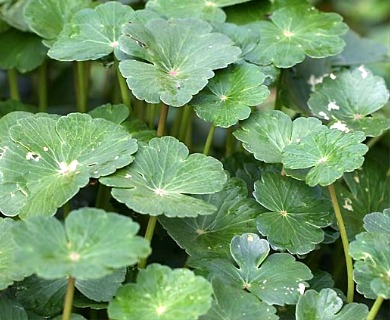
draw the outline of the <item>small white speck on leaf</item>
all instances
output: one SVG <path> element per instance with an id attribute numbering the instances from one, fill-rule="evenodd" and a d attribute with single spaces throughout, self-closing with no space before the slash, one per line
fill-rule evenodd
<path id="1" fill-rule="evenodd" d="M 349 211 L 354 211 L 353 207 L 352 206 L 352 200 L 348 198 L 346 198 L 345 197 L 344 202 L 343 208 Z"/>
<path id="2" fill-rule="evenodd" d="M 345 123 L 343 123 L 340 121 L 339 121 L 335 123 L 329 128 L 331 129 L 335 129 L 348 133 L 350 130 Z"/>
<path id="3" fill-rule="evenodd" d="M 206 3 L 206 6 L 211 7 L 217 7 L 216 3 L 215 3 L 211 1 L 206 1 L 205 5 Z"/>
<path id="4" fill-rule="evenodd" d="M 322 111 L 317 114 L 326 120 L 329 120 L 329 118 L 327 114 L 324 112 Z"/>
<path id="5" fill-rule="evenodd" d="M 127 173 L 125 176 L 125 178 L 130 179 L 128 178 L 132 178 L 132 175 L 131 175 Z"/>
<path id="6" fill-rule="evenodd" d="M 362 79 L 366 79 L 368 75 L 368 72 L 362 64 L 358 69 L 361 73 Z"/>
<path id="7" fill-rule="evenodd" d="M 299 283 L 298 286 L 298 292 L 302 295 L 304 294 L 305 290 L 305 285 L 303 283 Z"/>
<path id="8" fill-rule="evenodd" d="M 247 237 L 248 242 L 253 242 L 254 238 L 253 235 L 249 234 Z"/>
<path id="9" fill-rule="evenodd" d="M 335 101 L 330 101 L 327 108 L 329 110 L 327 111 L 335 110 L 339 110 L 340 108 L 336 103 Z"/>
<path id="10" fill-rule="evenodd" d="M 360 182 L 360 180 L 359 176 L 354 176 L 354 179 L 357 184 L 361 183 Z"/>
<path id="11" fill-rule="evenodd" d="M 26 159 L 29 160 L 35 160 L 33 161 L 38 162 L 40 160 L 40 156 L 37 154 L 32 152 L 28 152 L 26 155 Z"/>
<path id="12" fill-rule="evenodd" d="M 333 80 L 335 80 L 337 77 L 335 74 L 331 73 L 330 72 L 329 77 Z"/>
<path id="13" fill-rule="evenodd" d="M 0 147 L 0 159 L 3 158 L 4 154 L 5 155 L 8 148 L 7 146 L 3 147 Z"/>
<path id="14" fill-rule="evenodd" d="M 43 151 L 47 152 L 49 150 L 48 147 L 44 146 L 46 147 L 43 147 Z"/>

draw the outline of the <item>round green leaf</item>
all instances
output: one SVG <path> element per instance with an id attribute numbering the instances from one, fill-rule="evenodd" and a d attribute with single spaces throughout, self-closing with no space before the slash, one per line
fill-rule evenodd
<path id="1" fill-rule="evenodd" d="M 126 105 L 122 104 L 118 104 L 114 105 L 110 104 L 106 104 L 101 106 L 100 106 L 92 110 L 88 113 L 92 118 L 102 118 L 115 123 L 120 124 L 125 121 L 128 117 L 130 113 L 129 109 Z"/>
<path id="2" fill-rule="evenodd" d="M 352 319 L 361 320 L 365 320 L 368 314 L 368 310 L 367 306 L 363 304 L 353 303 L 348 304 L 343 307 L 343 302 L 341 298 L 337 296 L 337 293 L 331 289 L 323 289 L 318 293 L 313 290 L 308 290 L 299 300 L 296 307 L 296 320 L 310 320 L 315 319 L 322 320 L 326 320 L 330 319 L 335 320 L 348 320 Z"/>
<path id="3" fill-rule="evenodd" d="M 146 4 L 146 8 L 156 12 L 168 18 L 197 18 L 208 21 L 215 22 L 223 22 L 226 17 L 225 13 L 219 7 L 216 3 L 219 0 L 215 1 L 195 0 L 182 2 L 182 0 L 149 0 Z"/>
<path id="4" fill-rule="evenodd" d="M 324 186 L 331 184 L 343 175 L 344 172 L 351 172 L 361 166 L 364 161 L 363 155 L 368 151 L 368 147 L 360 142 L 365 141 L 365 136 L 363 132 L 357 132 L 345 133 L 341 131 L 333 129 L 329 129 L 313 132 L 305 137 L 298 143 L 291 144 L 285 147 L 283 157 L 283 164 L 288 169 L 309 169 L 306 179 L 306 183 L 310 186 L 314 186 L 318 184 Z"/>
<path id="5" fill-rule="evenodd" d="M 134 10 L 129 6 L 121 4 L 117 2 L 111 1 L 100 5 L 92 9 L 84 9 L 76 13 L 72 18 L 70 22 L 66 24 L 51 48 L 48 53 L 51 58 L 63 61 L 71 61 L 76 60 L 80 61 L 89 60 L 95 60 L 108 55 L 119 47 L 118 39 L 121 33 L 122 26 L 131 21 Z"/>
<path id="6" fill-rule="evenodd" d="M 69 0 L 65 1 L 51 0 L 29 0 L 26 5 L 23 12 L 24 18 L 30 29 L 43 38 L 51 41 L 55 40 L 65 25 L 77 11 L 89 7 L 91 3 L 91 0 Z"/>
<path id="7" fill-rule="evenodd" d="M 247 120 L 242 123 L 241 128 L 234 132 L 234 136 L 243 143 L 243 147 L 248 151 L 253 154 L 256 159 L 269 163 L 277 163 L 282 162 L 282 154 L 285 147 L 292 143 L 297 143 L 307 135 L 311 134 L 317 131 L 325 128 L 318 119 L 312 118 L 297 118 L 293 123 L 288 115 L 280 111 L 274 110 L 270 111 L 259 111 L 252 114 Z"/>
<path id="8" fill-rule="evenodd" d="M 24 73 L 34 69 L 43 63 L 47 50 L 41 43 L 41 38 L 31 33 L 23 32 L 13 29 L 0 33 L 0 68 L 5 69 L 16 69 L 20 72 Z"/>
<path id="9" fill-rule="evenodd" d="M 9 320 L 27 320 L 29 319 L 25 310 L 21 304 L 18 301 L 12 300 L 4 294 L 0 294 L 0 319 Z"/>
<path id="10" fill-rule="evenodd" d="M 134 23 L 124 26 L 124 34 L 119 40 L 121 50 L 141 60 L 125 60 L 120 62 L 120 69 L 123 76 L 127 78 L 127 84 L 139 100 L 145 100 L 150 103 L 159 103 L 160 100 L 168 105 L 179 107 L 189 102 L 193 96 L 206 86 L 208 80 L 214 76 L 213 70 L 223 68 L 237 59 L 241 52 L 239 48 L 233 46 L 231 40 L 225 35 L 218 33 L 212 33 L 212 27 L 206 22 L 196 19 L 172 19 L 168 21 L 161 19 L 155 19 L 144 25 Z"/>
<path id="11" fill-rule="evenodd" d="M 296 262 L 293 256 L 283 253 L 278 253 L 267 256 L 270 250 L 268 242 L 255 234 L 248 233 L 241 236 L 235 236 L 231 242 L 231 254 L 238 266 L 237 268 L 230 260 L 215 259 L 201 262 L 202 266 L 210 271 L 210 277 L 220 277 L 225 283 L 250 292 L 266 303 L 279 305 L 290 304 L 295 304 L 303 291 L 308 284 L 304 281 L 313 278 L 310 269 L 300 262 Z"/>
<path id="12" fill-rule="evenodd" d="M 210 282 L 199 276 L 195 276 L 193 272 L 187 269 L 178 269 L 172 270 L 168 267 L 154 264 L 140 271 L 137 278 L 137 283 L 126 284 L 118 290 L 115 298 L 109 303 L 108 312 L 110 319 L 117 320 L 128 320 L 132 319 L 143 320 L 157 319 L 162 320 L 196 320 L 201 315 L 206 313 L 211 305 L 211 300 L 212 288 Z"/>
<path id="13" fill-rule="evenodd" d="M 324 78 L 322 83 L 316 87 L 316 92 L 312 94 L 308 102 L 310 108 L 315 115 L 325 120 L 332 120 L 332 127 L 346 132 L 353 130 L 360 131 L 364 131 L 367 136 L 377 136 L 390 127 L 390 120 L 386 119 L 367 117 L 369 115 L 383 107 L 389 99 L 389 93 L 383 79 L 374 75 L 368 70 L 363 65 L 351 71 L 344 70 L 331 76 Z"/>
<path id="14" fill-rule="evenodd" d="M 354 267 L 354 279 L 357 284 L 357 291 L 362 294 L 367 298 L 374 299 L 380 296 L 386 299 L 390 299 L 390 233 L 368 232 L 364 232 L 357 235 L 355 241 L 351 242 L 349 250 L 350 254 L 354 260 L 356 260 Z"/>
<path id="15" fill-rule="evenodd" d="M 366 215 L 363 220 L 364 220 L 364 227 L 367 231 L 372 232 L 377 232 L 386 233 L 390 234 L 390 208 L 383 210 L 383 213 L 379 212 L 374 212 Z"/>
<path id="16" fill-rule="evenodd" d="M 245 183 L 241 180 L 237 178 L 232 178 L 227 183 L 222 191 L 209 195 L 202 196 L 200 198 L 217 207 L 217 211 L 211 215 L 201 216 L 194 218 L 170 218 L 162 216 L 158 219 L 174 240 L 190 255 L 198 258 L 210 256 L 214 257 L 219 256 L 228 257 L 230 250 L 229 246 L 232 237 L 237 234 L 241 234 L 250 231 L 255 232 L 254 220 L 260 209 L 256 204 L 254 200 L 247 198 L 248 194 Z"/>
<path id="17" fill-rule="evenodd" d="M 108 213 L 102 210 L 93 208 L 84 208 L 71 212 L 65 221 L 65 227 L 55 217 L 33 217 L 24 221 L 19 221 L 12 230 L 18 248 L 16 259 L 17 263 L 28 265 L 32 272 L 45 279 L 57 279 L 72 276 L 79 280 L 96 279 L 113 273 L 115 269 L 134 264 L 141 258 L 145 257 L 151 252 L 148 242 L 143 238 L 136 236 L 139 226 L 129 218 L 113 213 Z"/>
<path id="18" fill-rule="evenodd" d="M 189 104 L 193 105 L 198 116 L 206 121 L 212 122 L 216 126 L 227 128 L 235 124 L 240 120 L 248 118 L 251 112 L 251 106 L 255 106 L 263 102 L 269 94 L 267 87 L 262 84 L 265 79 L 265 76 L 259 67 L 252 64 L 244 63 L 231 66 L 218 72 L 215 77 L 210 80 L 206 88 L 196 96 Z"/>
<path id="19" fill-rule="evenodd" d="M 343 176 L 345 184 L 341 183 L 337 185 L 336 190 L 341 209 L 345 223 L 349 239 L 352 241 L 358 233 L 363 232 L 363 221 L 367 213 L 372 212 L 379 212 L 389 207 L 390 199 L 390 177 L 386 176 L 386 172 L 387 168 L 382 168 L 379 162 L 367 159 L 361 168 L 351 173 L 347 173 Z M 372 230 L 365 229 L 368 231 L 376 231 Z"/>
<path id="20" fill-rule="evenodd" d="M 278 67 L 283 68 L 287 68 L 303 61 L 306 55 L 315 58 L 321 58 L 337 54 L 342 51 L 345 44 L 341 36 L 347 32 L 348 28 L 346 24 L 342 23 L 342 17 L 335 13 L 326 13 L 320 12 L 312 7 L 308 9 L 306 5 L 299 5 L 295 6 L 287 6 L 273 12 L 271 18 L 272 22 L 266 21 L 257 22 L 261 30 L 261 34 L 260 45 L 255 48 L 247 57 L 250 61 L 260 64 L 265 65 L 272 63 Z"/>
<path id="21" fill-rule="evenodd" d="M 206 315 L 199 318 L 203 320 L 258 320 L 260 315 L 262 320 L 275 320 L 279 318 L 275 314 L 276 310 L 275 308 L 261 301 L 257 298 L 249 293 L 239 289 L 227 285 L 224 281 L 218 278 L 212 280 L 214 295 L 214 299 L 212 307 Z"/>
<path id="22" fill-rule="evenodd" d="M 11 231 L 14 221 L 8 218 L 0 218 L 0 283 L 0 290 L 5 289 L 15 281 L 19 281 L 23 279 L 26 275 L 25 269 L 23 271 L 23 266 L 16 264 L 15 259 L 15 255 L 16 247 Z"/>
<path id="23" fill-rule="evenodd" d="M 305 183 L 297 180 L 282 176 L 278 173 L 271 172 L 267 172 L 262 175 L 262 181 L 256 181 L 254 195 L 257 201 L 270 212 L 261 213 L 256 219 L 257 227 L 260 233 L 266 236 L 272 247 L 287 250 L 293 254 L 306 254 L 315 249 L 316 245 L 324 240 L 324 233 L 321 228 L 329 226 L 332 221 L 332 214 L 330 202 L 321 194 L 321 189 L 308 187 Z"/>
<path id="24" fill-rule="evenodd" d="M 92 119 L 90 115 L 74 113 L 55 120 L 45 116 L 25 117 L 18 120 L 17 124 L 9 129 L 10 140 L 1 142 L 0 170 L 1 174 L 0 208 L 3 213 L 10 216 L 18 214 L 22 217 L 37 215 L 54 215 L 56 209 L 60 207 L 76 194 L 80 188 L 86 186 L 91 178 L 96 178 L 113 173 L 117 169 L 129 164 L 133 159 L 132 155 L 137 149 L 137 143 L 121 127 L 109 121 L 102 119 Z"/>
<path id="25" fill-rule="evenodd" d="M 194 217 L 198 215 L 211 214 L 216 211 L 216 207 L 202 200 L 189 196 L 191 194 L 208 194 L 221 191 L 226 181 L 226 175 L 220 162 L 214 158 L 199 154 L 189 154 L 188 148 L 174 137 L 153 138 L 148 145 L 140 147 L 133 164 L 117 172 L 113 175 L 100 179 L 103 184 L 114 187 L 112 191 L 113 197 L 137 212 L 154 216 L 163 214 L 169 217 Z"/>

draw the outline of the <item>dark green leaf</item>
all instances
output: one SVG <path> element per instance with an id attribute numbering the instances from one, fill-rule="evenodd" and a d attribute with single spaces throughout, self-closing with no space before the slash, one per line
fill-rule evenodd
<path id="1" fill-rule="evenodd" d="M 14 300 L 12 300 L 5 295 L 4 294 L 0 294 L 0 319 L 9 320 L 27 320 L 29 319 L 26 312 L 20 303 Z"/>
<path id="2" fill-rule="evenodd" d="M 126 120 L 129 115 L 129 109 L 126 105 L 122 104 L 118 104 L 114 105 L 110 104 L 106 104 L 96 108 L 89 112 L 89 115 L 93 118 L 102 118 L 115 123 L 120 124 Z"/>

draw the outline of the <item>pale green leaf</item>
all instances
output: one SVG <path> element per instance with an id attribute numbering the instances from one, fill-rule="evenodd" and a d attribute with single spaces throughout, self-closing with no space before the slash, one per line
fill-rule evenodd
<path id="1" fill-rule="evenodd" d="M 201 315 L 206 313 L 211 305 L 212 286 L 207 280 L 199 276 L 195 276 L 193 272 L 187 269 L 178 269 L 172 270 L 168 267 L 154 264 L 139 272 L 136 283 L 127 284 L 120 288 L 117 293 L 115 298 L 109 304 L 108 312 L 110 319 L 117 320 L 128 320 L 132 319 L 143 320 L 159 319 L 160 320 L 196 320 Z"/>
<path id="2" fill-rule="evenodd" d="M 243 143 L 243 147 L 248 151 L 253 154 L 256 159 L 269 163 L 278 163 L 282 162 L 282 155 L 285 147 L 290 144 L 298 142 L 306 136 L 320 130 L 324 130 L 325 128 L 318 119 L 312 118 L 298 118 L 292 121 L 288 115 L 280 111 L 274 110 L 270 111 L 259 111 L 254 113 L 246 120 L 242 124 L 240 129 L 234 132 L 234 136 Z M 306 128 L 311 128 L 310 132 Z"/>
<path id="3" fill-rule="evenodd" d="M 3 4 L 0 4 L 0 19 L 5 21 L 9 25 L 19 30 L 24 32 L 28 32 L 29 28 L 23 16 L 24 8 L 29 0 L 5 0 Z"/>
<path id="4" fill-rule="evenodd" d="M 118 104 L 114 105 L 110 104 L 106 104 L 101 106 L 100 106 L 92 110 L 88 113 L 92 118 L 102 118 L 115 123 L 120 124 L 125 121 L 128 117 L 130 113 L 129 109 L 126 105 L 122 104 Z"/>
<path id="5" fill-rule="evenodd" d="M 216 210 L 215 206 L 204 201 L 190 196 L 192 194 L 209 194 L 221 191 L 226 181 L 226 175 L 220 162 L 214 158 L 199 154 L 189 154 L 189 149 L 175 138 L 167 136 L 150 140 L 149 144 L 141 147 L 137 153 L 134 163 L 110 176 L 100 179 L 103 184 L 114 187 L 112 191 L 113 197 L 137 212 L 154 216 L 163 214 L 169 217 L 194 217 L 198 215 L 211 214 Z"/>
<path id="6" fill-rule="evenodd" d="M 259 67 L 252 64 L 244 63 L 231 66 L 218 72 L 215 77 L 210 80 L 206 88 L 197 95 L 189 104 L 193 105 L 198 116 L 206 121 L 212 122 L 216 126 L 227 128 L 235 124 L 240 120 L 248 118 L 251 112 L 251 106 L 256 106 L 263 102 L 269 94 L 267 87 L 261 84 L 265 81 L 265 76 Z"/>
<path id="7" fill-rule="evenodd" d="M 256 181 L 254 195 L 257 201 L 270 212 L 261 213 L 256 219 L 257 227 L 261 234 L 265 235 L 273 248 L 287 250 L 293 254 L 306 254 L 315 249 L 315 246 L 324 240 L 324 231 L 320 228 L 325 228 L 331 224 L 332 220 L 331 204 L 321 193 L 321 189 L 308 187 L 304 182 L 298 181 L 288 177 L 281 176 L 280 173 L 264 172 L 261 181 Z"/>
<path id="8" fill-rule="evenodd" d="M 322 119 L 331 121 L 331 128 L 335 128 L 345 132 L 354 131 L 362 131 L 368 136 L 377 136 L 390 127 L 390 120 L 376 117 L 368 117 L 373 113 L 383 107 L 389 99 L 389 92 L 383 79 L 374 75 L 367 69 L 363 65 L 350 71 L 346 70 L 341 71 L 323 79 L 322 83 L 316 86 L 316 91 L 311 96 L 308 102 L 309 107 L 316 116 Z"/>
<path id="9" fill-rule="evenodd" d="M 118 48 L 119 44 L 118 42 L 121 32 L 122 26 L 131 21 L 134 10 L 129 6 L 123 5 L 117 2 L 111 1 L 100 5 L 92 9 L 85 9 L 78 11 L 64 27 L 48 53 L 51 58 L 63 61 L 74 61 L 95 60 L 108 55 Z"/>
<path id="10" fill-rule="evenodd" d="M 262 210 L 256 204 L 254 200 L 247 198 L 248 193 L 244 182 L 237 178 L 233 178 L 228 181 L 223 190 L 215 194 L 203 196 L 200 198 L 217 207 L 217 211 L 211 215 L 201 216 L 194 218 L 170 218 L 162 216 L 158 219 L 174 240 L 190 255 L 199 258 L 211 256 L 212 257 L 220 256 L 228 258 L 230 249 L 229 247 L 231 239 L 234 235 L 256 230 L 254 223 L 255 216 Z"/>
<path id="11" fill-rule="evenodd" d="M 144 25 L 134 23 L 126 25 L 124 29 L 124 34 L 119 40 L 121 50 L 140 60 L 124 60 L 120 62 L 120 69 L 122 74 L 127 80 L 127 84 L 137 98 L 152 103 L 157 103 L 161 101 L 168 105 L 179 107 L 189 102 L 193 96 L 206 86 L 208 80 L 214 76 L 213 70 L 223 68 L 237 59 L 241 52 L 239 48 L 233 46 L 231 40 L 225 35 L 218 33 L 213 33 L 211 25 L 198 19 L 172 19 L 168 21 L 161 19 L 155 19 Z"/>
<path id="12" fill-rule="evenodd" d="M 364 229 L 365 229 L 370 232 L 377 232 L 386 233 L 390 234 L 390 208 L 386 208 L 383 212 L 374 212 L 366 215 L 363 220 L 364 220 Z"/>
<path id="13" fill-rule="evenodd" d="M 149 243 L 143 238 L 136 236 L 139 226 L 129 218 L 113 213 L 108 213 L 100 209 L 90 208 L 85 208 L 72 211 L 66 219 L 64 227 L 55 217 L 33 217 L 23 221 L 19 221 L 12 230 L 18 248 L 16 262 L 20 264 L 27 264 L 32 272 L 45 279 L 57 279 L 71 276 L 79 280 L 96 279 L 113 273 L 115 269 L 135 264 L 141 258 L 145 258 L 150 252 Z"/>
<path id="14" fill-rule="evenodd" d="M 314 186 L 318 184 L 324 186 L 331 184 L 343 175 L 344 172 L 351 172 L 361 166 L 364 161 L 364 154 L 368 151 L 368 147 L 361 143 L 365 138 L 364 132 L 357 132 L 345 133 L 341 131 L 333 129 L 328 129 L 314 132 L 311 132 L 298 143 L 291 144 L 285 147 L 283 155 L 283 164 L 288 169 L 309 169 L 305 181 L 310 186 Z"/>
<path id="15" fill-rule="evenodd" d="M 238 267 L 228 260 L 216 259 L 201 261 L 200 266 L 206 269 L 210 272 L 210 277 L 219 277 L 228 284 L 251 293 L 266 303 L 280 305 L 296 303 L 301 293 L 308 284 L 304 281 L 311 279 L 312 275 L 310 269 L 300 262 L 296 262 L 293 256 L 283 253 L 276 253 L 268 256 L 270 250 L 268 242 L 255 234 L 248 233 L 241 236 L 235 236 L 231 242 L 231 254 Z"/>
<path id="16" fill-rule="evenodd" d="M 354 279 L 357 284 L 357 291 L 365 296 L 366 298 L 375 299 L 379 296 L 385 299 L 390 299 L 390 233 L 374 232 L 364 232 L 356 235 L 356 240 L 350 243 L 349 252 L 352 257 L 356 261 L 354 265 Z"/>
<path id="17" fill-rule="evenodd" d="M 22 217 L 37 215 L 53 215 L 56 211 L 60 207 L 76 194 L 79 189 L 87 185 L 90 178 L 96 178 L 113 173 L 117 169 L 129 164 L 133 159 L 132 155 L 137 149 L 137 144 L 121 127 L 109 121 L 102 119 L 92 119 L 89 115 L 76 113 L 61 117 L 57 120 L 44 116 L 25 117 L 18 120 L 16 125 L 12 126 L 9 131 L 10 139 L 1 143 L 2 154 L 0 158 L 1 186 L 0 196 L 1 200 L 0 209 L 5 215 L 14 215 L 18 214 Z"/>
<path id="18" fill-rule="evenodd" d="M 23 14 L 24 18 L 30 29 L 43 38 L 51 41 L 55 40 L 65 25 L 77 11 L 87 8 L 91 5 L 91 0 L 69 0 L 65 1 L 51 0 L 29 0 L 24 9 Z"/>
<path id="19" fill-rule="evenodd" d="M 367 306 L 363 304 L 353 303 L 348 304 L 343 307 L 343 301 L 333 289 L 323 289 L 318 293 L 313 290 L 308 290 L 298 301 L 296 309 L 296 320 L 314 320 L 312 319 L 320 320 L 348 320 L 352 319 L 361 320 L 365 320 L 368 314 L 368 310 Z"/>
<path id="20" fill-rule="evenodd" d="M 305 5 L 299 6 L 287 6 L 273 12 L 271 16 L 271 21 L 262 21 L 257 23 L 261 30 L 261 36 L 260 45 L 248 55 L 248 59 L 256 63 L 266 65 L 272 63 L 280 68 L 288 68 L 304 60 L 305 56 L 309 56 L 315 58 L 321 58 L 338 54 L 342 51 L 345 44 L 341 36 L 347 32 L 348 28 L 346 24 L 342 23 L 342 17 L 335 13 L 328 13 L 320 12 L 312 7 L 310 9 Z"/>

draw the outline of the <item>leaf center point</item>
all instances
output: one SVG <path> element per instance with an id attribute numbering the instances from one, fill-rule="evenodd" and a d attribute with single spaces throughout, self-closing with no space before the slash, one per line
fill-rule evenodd
<path id="1" fill-rule="evenodd" d="M 157 314 L 160 315 L 164 314 L 166 310 L 166 307 L 164 306 L 158 306 L 156 310 Z"/>
<path id="2" fill-rule="evenodd" d="M 161 196 L 163 196 L 167 194 L 167 192 L 163 189 L 158 188 L 154 190 L 155 194 Z"/>
<path id="3" fill-rule="evenodd" d="M 288 214 L 288 212 L 284 210 L 281 210 L 280 213 L 283 217 L 286 217 Z"/>
<path id="4" fill-rule="evenodd" d="M 71 252 L 69 256 L 69 257 L 71 261 L 76 262 L 80 259 L 80 255 L 76 252 Z"/>
<path id="5" fill-rule="evenodd" d="M 206 1 L 205 5 L 206 3 L 206 6 L 211 7 L 217 7 L 216 3 L 215 3 L 211 1 Z"/>
<path id="6" fill-rule="evenodd" d="M 169 75 L 173 77 L 175 77 L 180 73 L 176 70 L 173 69 L 169 71 Z"/>
<path id="7" fill-rule="evenodd" d="M 294 33 L 289 30 L 284 30 L 283 34 L 284 34 L 285 37 L 289 38 L 295 35 L 294 34 Z"/>
<path id="8" fill-rule="evenodd" d="M 60 170 L 58 172 L 63 175 L 68 173 L 70 172 L 74 172 L 76 169 L 78 164 L 79 164 L 77 160 L 73 160 L 69 165 L 67 163 L 63 162 L 59 163 Z"/>

